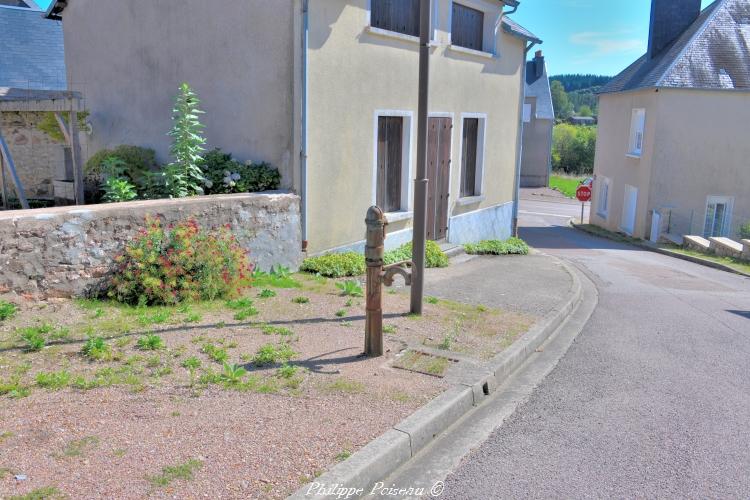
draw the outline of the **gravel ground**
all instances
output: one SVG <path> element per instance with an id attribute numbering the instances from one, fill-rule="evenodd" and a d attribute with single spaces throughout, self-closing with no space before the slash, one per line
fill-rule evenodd
<path id="1" fill-rule="evenodd" d="M 225 302 L 200 304 L 185 308 L 151 308 L 144 312 L 107 303 L 58 300 L 36 303 L 12 297 L 23 305 L 15 318 L 0 325 L 0 384 L 16 380 L 19 387 L 31 392 L 27 397 L 0 396 L 0 499 L 52 486 L 71 498 L 281 498 L 361 447 L 443 391 L 449 384 L 441 378 L 396 369 L 391 365 L 407 344 L 432 344 L 455 332 L 458 317 L 463 328 L 453 340 L 451 348 L 480 353 L 500 351 L 534 322 L 529 315 L 443 301 L 426 304 L 424 318 L 408 317 L 408 295 L 385 294 L 386 324 L 393 328 L 386 338 L 386 356 L 376 359 L 360 359 L 363 342 L 363 299 L 342 297 L 332 282 L 302 276 L 302 289 L 275 289 L 277 296 L 260 300 L 254 288 L 251 295 L 259 314 L 239 320 Z M 279 363 L 259 368 L 250 360 L 262 345 L 285 343 L 297 352 L 290 364 L 304 369 L 288 380 L 278 376 Z M 224 368 L 204 351 L 207 344 L 226 351 L 228 362 L 243 366 L 249 372 L 242 381 L 257 380 L 253 386 L 232 385 L 216 379 Z M 17 328 L 49 324 L 48 345 L 39 352 L 24 352 Z M 108 359 L 90 362 L 80 352 L 89 335 L 103 335 L 112 353 Z M 55 390 L 40 387 L 36 375 L 65 372 L 71 379 Z M 166 343 L 162 350 L 142 351 L 135 341 L 151 331 Z M 202 361 L 195 378 L 212 375 L 212 381 L 192 381 L 182 363 L 192 356 Z M 162 474 L 163 467 L 177 467 L 175 475 L 193 476 L 170 478 Z M 81 388 L 96 381 L 97 388 Z M 310 302 L 294 303 L 301 296 Z"/>

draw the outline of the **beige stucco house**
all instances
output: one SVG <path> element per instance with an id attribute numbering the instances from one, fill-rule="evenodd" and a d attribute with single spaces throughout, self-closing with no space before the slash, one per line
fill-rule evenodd
<path id="1" fill-rule="evenodd" d="M 418 60 L 418 0 L 188 0 L 173 2 L 146 0 L 72 0 L 54 2 L 48 15 L 63 18 L 70 88 L 81 91 L 91 114 L 91 150 L 126 143 L 152 147 L 166 161 L 172 97 L 181 81 L 188 81 L 201 97 L 208 142 L 243 159 L 265 160 L 280 168 L 284 186 L 303 196 L 303 237 L 311 254 L 333 249 L 362 249 L 365 212 L 375 202 L 389 212 L 389 248 L 411 239 L 416 148 Z M 506 16 L 519 6 L 517 0 L 433 0 L 430 107 L 430 181 L 429 237 L 458 243 L 511 235 L 519 149 L 524 64 L 527 51 L 538 39 Z"/>
<path id="2" fill-rule="evenodd" d="M 750 221 L 750 143 L 747 132 L 750 119 L 750 0 L 718 0 L 700 12 L 701 0 L 653 0 L 649 51 L 602 89 L 599 102 L 600 110 L 591 219 L 593 223 L 609 229 L 656 241 L 662 236 L 678 241 L 685 234 L 736 237 L 740 225 Z"/>
<path id="3" fill-rule="evenodd" d="M 545 60 L 542 51 L 537 51 L 533 59 L 527 62 L 525 86 L 525 100 L 523 110 L 523 133 L 520 187 L 548 187 L 551 170 L 551 156 L 554 122 L 555 118 L 550 86 Z"/>

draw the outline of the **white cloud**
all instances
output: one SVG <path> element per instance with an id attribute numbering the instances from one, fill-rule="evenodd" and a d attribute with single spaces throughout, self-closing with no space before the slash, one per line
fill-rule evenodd
<path id="1" fill-rule="evenodd" d="M 587 56 L 591 58 L 599 57 L 612 54 L 635 53 L 643 53 L 646 49 L 646 41 L 636 38 L 629 38 L 625 36 L 632 32 L 626 31 L 620 31 L 618 32 L 581 32 L 572 34 L 569 39 L 572 44 L 590 48 L 590 52 L 586 54 L 580 54 L 580 56 Z"/>

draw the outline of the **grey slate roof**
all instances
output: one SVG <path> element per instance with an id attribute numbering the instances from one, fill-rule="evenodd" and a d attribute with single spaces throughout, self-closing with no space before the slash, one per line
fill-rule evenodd
<path id="1" fill-rule="evenodd" d="M 506 16 L 503 16 L 502 26 L 505 31 L 515 36 L 540 44 L 542 43 L 542 40 L 525 28 L 513 20 Z"/>
<path id="2" fill-rule="evenodd" d="M 646 54 L 633 63 L 600 90 L 600 94 L 659 87 L 675 88 L 724 89 L 750 89 L 750 0 L 717 0 L 702 11 L 697 20 L 669 47 L 652 59 Z"/>
<path id="3" fill-rule="evenodd" d="M 554 110 L 549 79 L 545 62 L 541 77 L 536 78 L 535 69 L 535 61 L 531 60 L 526 62 L 526 72 L 525 95 L 528 97 L 536 97 L 536 110 L 535 119 L 554 120 Z"/>
<path id="4" fill-rule="evenodd" d="M 62 27 L 61 22 L 45 19 L 43 12 L 35 9 L 11 8 L 0 6 L 0 87 L 11 87 L 54 90 L 62 90 L 67 89 Z"/>

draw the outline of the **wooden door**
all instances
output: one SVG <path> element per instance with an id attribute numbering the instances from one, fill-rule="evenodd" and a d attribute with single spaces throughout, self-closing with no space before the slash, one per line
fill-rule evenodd
<path id="1" fill-rule="evenodd" d="M 448 223 L 449 191 L 451 156 L 452 118 L 429 118 L 428 132 L 427 176 L 428 180 L 427 235 L 428 240 L 441 240 L 446 238 Z"/>

